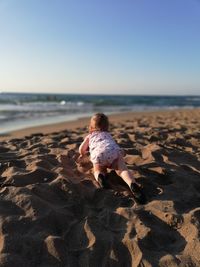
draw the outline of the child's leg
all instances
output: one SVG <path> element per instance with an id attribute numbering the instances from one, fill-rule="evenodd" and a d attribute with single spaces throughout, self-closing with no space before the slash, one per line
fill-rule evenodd
<path id="1" fill-rule="evenodd" d="M 94 175 L 96 180 L 99 184 L 101 188 L 109 189 L 110 187 L 107 181 L 106 175 L 107 171 L 107 167 L 102 166 L 98 164 L 94 164 L 93 166 L 94 170 Z"/>
<path id="2" fill-rule="evenodd" d="M 131 184 L 132 183 L 136 183 L 135 179 L 132 174 L 128 169 L 125 163 L 123 158 L 121 157 L 123 156 L 119 156 L 119 157 L 114 163 L 112 166 L 118 175 L 127 183 L 130 188 Z"/>
<path id="3" fill-rule="evenodd" d="M 93 164 L 94 176 L 97 182 L 98 180 L 99 174 L 102 173 L 100 174 L 106 175 L 107 172 L 107 168 L 98 164 Z"/>
<path id="4" fill-rule="evenodd" d="M 134 196 L 135 201 L 141 204 L 145 204 L 146 200 L 144 193 L 142 191 L 136 182 L 135 179 L 132 174 L 128 169 L 126 165 L 122 156 L 119 156 L 118 160 L 115 162 L 114 162 L 113 166 L 112 166 L 120 177 L 127 183 L 130 188 L 130 189 Z"/>

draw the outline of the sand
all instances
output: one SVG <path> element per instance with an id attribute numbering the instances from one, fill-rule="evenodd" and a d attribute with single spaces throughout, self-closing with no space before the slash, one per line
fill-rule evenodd
<path id="1" fill-rule="evenodd" d="M 87 132 L 88 119 L 82 119 L 74 122 L 23 130 L 2 137 L 0 145 L 0 267 L 128 267 L 153 267 L 200 266 L 200 124 L 200 110 L 181 110 L 177 111 L 126 114 L 111 116 L 111 133 L 118 143 L 126 152 L 125 160 L 128 166 L 144 189 L 148 202 L 144 205 L 135 204 L 127 186 L 114 172 L 110 171 L 108 178 L 111 189 L 101 189 L 95 181 L 92 174 L 91 164 L 87 158 L 83 164 L 77 163 L 79 145 Z"/>

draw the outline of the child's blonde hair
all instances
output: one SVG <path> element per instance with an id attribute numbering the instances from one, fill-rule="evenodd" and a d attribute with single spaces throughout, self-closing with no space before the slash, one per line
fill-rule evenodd
<path id="1" fill-rule="evenodd" d="M 101 113 L 95 113 L 97 114 L 93 115 L 90 121 L 89 130 L 89 132 L 98 131 L 108 131 L 109 126 L 109 122 L 108 118 L 105 114 Z"/>

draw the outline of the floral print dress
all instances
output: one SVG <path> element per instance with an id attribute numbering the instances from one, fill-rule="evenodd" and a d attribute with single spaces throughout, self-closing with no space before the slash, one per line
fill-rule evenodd
<path id="1" fill-rule="evenodd" d="M 110 134 L 110 133 L 103 131 L 96 131 L 89 134 L 89 142 L 90 160 L 91 160 L 93 164 L 97 164 L 108 167 L 112 165 L 113 161 L 117 159 L 119 156 L 121 151 L 119 147 Z"/>

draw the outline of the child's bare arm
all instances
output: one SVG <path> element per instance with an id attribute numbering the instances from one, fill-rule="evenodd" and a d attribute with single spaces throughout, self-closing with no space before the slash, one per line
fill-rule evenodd
<path id="1" fill-rule="evenodd" d="M 87 153 L 87 152 L 89 145 L 89 136 L 86 136 L 84 140 L 81 144 L 79 148 L 79 152 L 81 156 L 82 156 Z"/>

